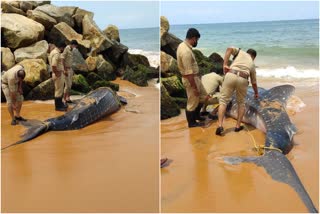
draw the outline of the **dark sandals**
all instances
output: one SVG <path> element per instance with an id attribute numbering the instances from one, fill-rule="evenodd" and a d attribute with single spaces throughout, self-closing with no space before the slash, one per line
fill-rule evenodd
<path id="1" fill-rule="evenodd" d="M 214 134 L 222 136 L 222 132 L 224 131 L 223 127 L 219 127 L 216 129 L 216 133 Z"/>
<path id="2" fill-rule="evenodd" d="M 20 117 L 15 116 L 15 120 L 22 121 L 26 121 L 28 120 L 24 118 L 20 116 Z"/>
<path id="3" fill-rule="evenodd" d="M 244 126 L 240 126 L 239 128 L 235 128 L 234 131 L 237 132 L 238 132 L 244 129 Z"/>

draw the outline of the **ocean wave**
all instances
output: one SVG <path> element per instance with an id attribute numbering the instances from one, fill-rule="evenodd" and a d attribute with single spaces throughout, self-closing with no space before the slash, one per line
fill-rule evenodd
<path id="1" fill-rule="evenodd" d="M 160 65 L 160 59 L 159 50 L 158 52 L 156 51 L 146 51 L 139 49 L 129 49 L 128 53 L 129 52 L 131 54 L 140 54 L 146 56 L 148 58 L 150 65 L 150 66 L 155 67 L 161 66 Z"/>
<path id="2" fill-rule="evenodd" d="M 284 78 L 305 78 L 303 79 L 310 78 L 319 78 L 320 76 L 320 71 L 315 69 L 298 69 L 293 66 L 288 66 L 284 68 L 268 69 L 263 69 L 257 68 L 256 71 L 257 72 L 257 76 L 264 77 Z"/>

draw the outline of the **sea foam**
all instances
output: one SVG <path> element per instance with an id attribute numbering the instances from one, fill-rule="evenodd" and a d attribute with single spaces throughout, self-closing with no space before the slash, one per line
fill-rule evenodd
<path id="1" fill-rule="evenodd" d="M 257 75 L 257 76 L 264 77 L 284 78 L 319 78 L 320 76 L 320 71 L 315 69 L 298 69 L 293 66 L 288 66 L 284 68 L 266 69 L 258 68 L 256 69 Z"/>
<path id="2" fill-rule="evenodd" d="M 160 59 L 159 50 L 158 52 L 154 51 L 146 51 L 139 49 L 129 49 L 128 53 L 129 52 L 131 54 L 140 54 L 146 56 L 148 58 L 150 65 L 150 66 L 154 67 L 158 68 L 156 67 L 160 66 Z"/>

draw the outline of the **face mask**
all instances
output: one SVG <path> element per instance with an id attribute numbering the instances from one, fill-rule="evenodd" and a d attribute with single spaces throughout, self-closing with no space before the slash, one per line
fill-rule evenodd
<path id="1" fill-rule="evenodd" d="M 193 47 L 196 47 L 198 43 L 198 40 L 196 39 L 193 45 Z"/>
<path id="2" fill-rule="evenodd" d="M 193 47 L 196 47 L 197 45 L 197 40 L 193 45 Z"/>

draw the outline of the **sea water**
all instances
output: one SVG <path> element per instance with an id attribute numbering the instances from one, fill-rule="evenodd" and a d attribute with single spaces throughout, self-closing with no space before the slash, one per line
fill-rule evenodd
<path id="1" fill-rule="evenodd" d="M 151 66 L 156 67 L 160 66 L 159 49 L 160 48 L 159 41 L 160 43 L 159 34 L 159 28 L 139 28 L 135 29 L 120 29 L 119 31 L 120 35 L 121 43 L 126 45 L 129 49 L 128 52 L 132 54 L 141 54 L 147 57 Z"/>
<path id="2" fill-rule="evenodd" d="M 255 22 L 229 23 L 186 25 L 171 25 L 169 32 L 183 40 L 189 27 L 193 27 L 198 29 L 201 35 L 197 48 L 205 55 L 208 56 L 215 51 L 223 57 L 225 52 L 228 47 L 233 46 L 238 47 L 245 51 L 250 48 L 257 50 L 257 57 L 255 61 L 257 68 L 257 75 L 261 77 L 292 78 L 319 78 L 319 19 L 312 19 L 310 20 L 271 21 Z"/>

